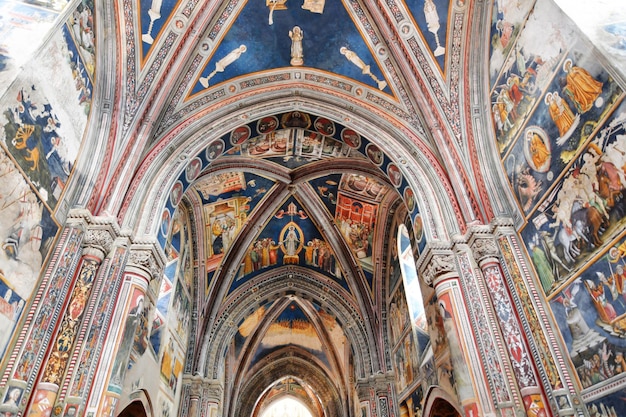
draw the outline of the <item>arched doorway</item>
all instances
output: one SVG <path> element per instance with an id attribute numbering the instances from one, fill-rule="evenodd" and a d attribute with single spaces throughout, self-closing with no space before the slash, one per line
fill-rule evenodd
<path id="1" fill-rule="evenodd" d="M 148 415 L 145 408 L 141 401 L 132 401 L 117 417 L 148 417 Z"/>
<path id="2" fill-rule="evenodd" d="M 426 416 L 431 417 L 461 417 L 461 414 L 446 400 L 441 398 L 437 398 L 434 402 L 431 409 L 429 414 L 426 414 Z"/>
<path id="3" fill-rule="evenodd" d="M 424 406 L 423 417 L 461 417 L 462 415 L 460 411 L 453 405 L 453 400 L 446 391 L 438 387 L 431 387 L 426 396 Z"/>

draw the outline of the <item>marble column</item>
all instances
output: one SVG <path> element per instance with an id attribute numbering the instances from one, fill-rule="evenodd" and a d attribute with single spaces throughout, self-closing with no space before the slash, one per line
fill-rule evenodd
<path id="1" fill-rule="evenodd" d="M 148 318 L 156 297 L 164 263 L 164 256 L 157 244 L 131 244 L 128 256 L 128 260 L 123 270 L 122 284 L 113 315 L 112 326 L 105 342 L 103 350 L 107 355 L 102 361 L 95 379 L 104 381 L 93 389 L 87 405 L 87 415 L 100 416 L 114 416 L 128 405 L 128 395 L 125 378 L 131 357 L 142 337 L 148 338 L 149 327 Z M 124 402 L 120 402 L 124 392 Z"/>
<path id="2" fill-rule="evenodd" d="M 551 411 L 547 404 L 544 392 L 539 382 L 529 349 L 527 341 L 510 295 L 510 290 L 507 285 L 500 262 L 500 252 L 494 236 L 490 233 L 480 230 L 476 230 L 471 234 L 468 242 L 482 274 L 490 301 L 496 314 L 496 319 L 506 347 L 509 361 L 512 367 L 515 384 L 521 393 L 523 406 L 527 415 L 551 415 Z"/>
<path id="3" fill-rule="evenodd" d="M 82 223 L 86 231 L 82 246 L 82 253 L 76 273 L 73 278 L 73 288 L 65 300 L 65 310 L 56 332 L 55 340 L 51 344 L 46 358 L 43 363 L 41 375 L 33 391 L 33 395 L 25 411 L 30 417 L 47 416 L 53 414 L 61 414 L 62 408 L 56 406 L 58 396 L 66 392 L 69 381 L 68 376 L 72 375 L 76 358 L 80 351 L 85 330 L 91 318 L 91 311 L 89 307 L 90 300 L 99 294 L 94 294 L 93 288 L 99 286 L 100 278 L 99 270 L 103 260 L 110 247 L 115 235 L 115 230 L 110 225 L 94 223 L 90 215 L 69 221 Z"/>
<path id="4" fill-rule="evenodd" d="M 178 415 L 182 417 L 216 417 L 221 415 L 223 398 L 224 387 L 222 382 L 218 380 L 203 377 L 199 375 L 193 375 L 185 374 L 183 377 L 183 386 Z"/>
<path id="5" fill-rule="evenodd" d="M 104 342 L 112 320 L 113 313 L 121 287 L 124 269 L 128 255 L 128 238 L 118 237 L 114 242 L 109 253 L 102 263 L 98 279 L 93 288 L 94 295 L 90 300 L 83 326 L 80 331 L 76 352 L 71 360 L 65 380 L 62 385 L 63 389 L 58 396 L 52 417 L 58 417 L 72 414 L 72 409 L 76 410 L 76 415 L 82 415 L 87 403 L 88 393 L 93 389 L 94 377 L 102 356 Z"/>
<path id="6" fill-rule="evenodd" d="M 395 380 L 395 375 L 390 372 L 386 374 L 380 373 L 372 375 L 368 378 L 357 381 L 356 388 L 360 409 L 368 409 L 370 413 L 364 412 L 371 417 L 389 417 L 398 415 L 393 399 L 393 395 Z M 361 411 L 356 415 L 362 415 Z"/>
<path id="7" fill-rule="evenodd" d="M 454 390 L 459 402 L 453 406 L 461 406 L 465 415 L 478 414 L 480 408 L 477 402 L 477 396 L 472 385 L 471 373 L 468 363 L 476 359 L 474 355 L 475 349 L 472 339 L 467 337 L 465 331 L 471 327 L 465 307 L 455 254 L 450 247 L 442 245 L 441 247 L 428 247 L 418 263 L 419 270 L 418 275 L 422 277 L 426 283 L 434 288 L 436 297 L 431 303 L 435 302 L 427 312 L 432 320 L 431 337 L 435 366 L 438 371 L 437 377 L 440 386 L 452 394 L 449 390 Z"/>
<path id="8" fill-rule="evenodd" d="M 572 376 L 576 374 L 576 370 L 568 364 L 564 352 L 556 341 L 557 337 L 554 333 L 558 327 L 552 316 L 548 313 L 549 305 L 545 300 L 539 278 L 531 279 L 533 276 L 531 262 L 524 254 L 521 248 L 523 244 L 511 221 L 501 220 L 494 224 L 493 232 L 501 255 L 501 262 L 513 300 L 518 307 L 519 315 L 523 325 L 539 378 L 544 388 L 554 414 L 583 416 L 587 410 L 578 393 Z M 596 340 L 603 338 L 596 332 L 587 332 L 585 337 Z"/>
<path id="9" fill-rule="evenodd" d="M 85 224 L 81 222 L 76 222 L 65 226 L 61 232 L 57 244 L 38 284 L 38 291 L 33 295 L 29 308 L 25 311 L 26 315 L 17 341 L 11 350 L 7 349 L 6 353 L 9 357 L 8 365 L 2 377 L 0 384 L 3 396 L 10 391 L 14 391 L 20 394 L 16 405 L 2 408 L 2 412 L 11 415 L 17 415 L 23 413 L 25 407 L 31 400 L 31 395 L 44 361 L 47 357 L 47 347 L 55 335 L 53 331 L 59 324 L 63 313 L 66 300 L 73 287 L 82 253 L 81 245 L 85 236 Z"/>

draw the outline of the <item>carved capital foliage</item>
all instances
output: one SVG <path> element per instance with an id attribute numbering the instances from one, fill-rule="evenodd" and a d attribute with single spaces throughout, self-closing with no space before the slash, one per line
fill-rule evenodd
<path id="1" fill-rule="evenodd" d="M 437 279 L 456 271 L 454 256 L 450 253 L 433 253 L 426 262 L 422 264 L 422 268 L 421 275 L 427 284 L 432 286 Z"/>
<path id="2" fill-rule="evenodd" d="M 223 395 L 224 388 L 221 382 L 215 381 L 213 382 L 205 382 L 204 387 L 204 396 L 213 400 L 221 400 Z"/>
<path id="3" fill-rule="evenodd" d="M 193 376 L 189 378 L 185 378 L 185 383 L 189 386 L 190 398 L 200 398 L 203 394 L 203 379 L 199 376 Z"/>
<path id="4" fill-rule="evenodd" d="M 380 372 L 370 377 L 370 381 L 369 388 L 373 388 L 376 393 L 380 394 L 387 395 L 390 386 L 392 386 L 395 382 L 395 376 L 392 372 L 384 373 Z"/>
<path id="5" fill-rule="evenodd" d="M 93 216 L 88 210 L 82 209 L 73 209 L 68 214 L 66 221 L 67 225 L 72 227 L 76 227 L 84 230 L 83 252 L 101 259 L 105 257 L 111 249 L 114 241 L 120 236 L 120 230 L 114 217 L 101 217 Z"/>
<path id="6" fill-rule="evenodd" d="M 195 384 L 191 384 L 189 388 L 190 388 L 190 398 L 195 399 L 202 397 L 203 392 L 202 389 L 201 385 Z"/>
<path id="7" fill-rule="evenodd" d="M 85 252 L 90 253 L 102 259 L 109 251 L 115 239 L 115 236 L 112 230 L 106 227 L 102 227 L 101 225 L 95 226 L 90 225 L 87 229 L 83 243 Z"/>
<path id="8" fill-rule="evenodd" d="M 143 245 L 133 245 L 130 252 L 128 265 L 137 267 L 149 274 L 149 280 L 158 279 L 162 275 L 163 265 L 162 259 L 157 255 L 157 251 L 154 246 L 150 247 Z"/>
<path id="9" fill-rule="evenodd" d="M 491 235 L 487 235 L 483 236 L 477 236 L 471 240 L 470 245 L 473 252 L 474 257 L 479 263 L 489 258 L 499 258 L 500 254 L 495 238 Z"/>
<path id="10" fill-rule="evenodd" d="M 190 397 L 197 397 L 208 398 L 212 400 L 217 400 L 221 401 L 222 395 L 224 390 L 222 381 L 203 377 L 199 375 L 184 375 L 183 379 L 183 383 L 189 387 Z"/>

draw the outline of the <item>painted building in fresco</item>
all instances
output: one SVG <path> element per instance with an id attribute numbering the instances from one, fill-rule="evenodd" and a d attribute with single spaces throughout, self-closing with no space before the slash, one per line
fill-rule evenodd
<path id="1" fill-rule="evenodd" d="M 573 22 L 552 0 L 389 0 L 379 3 L 322 0 L 241 2 L 69 0 L 0 2 L 0 413 L 3 417 L 96 416 L 198 417 L 237 416 L 281 417 L 570 416 L 612 417 L 626 415 L 626 29 L 626 16 L 609 2 L 598 4 L 604 18 Z"/>

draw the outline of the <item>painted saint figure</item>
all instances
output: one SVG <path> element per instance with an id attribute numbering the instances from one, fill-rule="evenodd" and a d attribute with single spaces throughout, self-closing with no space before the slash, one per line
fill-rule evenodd
<path id="1" fill-rule="evenodd" d="M 122 337 L 111 376 L 111 383 L 119 386 L 123 381 L 124 375 L 128 365 L 129 356 L 134 342 L 136 332 L 139 327 L 142 315 L 144 312 L 144 295 L 140 295 L 136 298 L 134 307 L 129 312 L 126 321 Z"/>
<path id="2" fill-rule="evenodd" d="M 502 19 L 499 19 L 496 24 L 496 28 L 499 34 L 500 39 L 500 43 L 503 49 L 507 47 L 513 35 L 514 27 L 512 23 Z"/>
<path id="3" fill-rule="evenodd" d="M 442 56 L 445 52 L 445 48 L 441 46 L 438 34 L 440 27 L 439 16 L 436 7 L 435 3 L 431 0 L 426 0 L 424 3 L 424 13 L 427 24 L 428 30 L 430 32 L 435 36 L 436 46 L 435 50 L 433 52 L 435 56 Z"/>
<path id="4" fill-rule="evenodd" d="M 288 256 L 292 256 L 296 254 L 296 251 L 298 243 L 298 237 L 296 232 L 294 226 L 290 226 L 284 242 L 285 243 L 286 253 Z"/>
<path id="5" fill-rule="evenodd" d="M 283 261 L 284 264 L 299 264 L 299 253 L 301 249 L 302 245 L 302 241 L 294 223 L 290 223 L 286 228 L 286 232 L 283 228 L 283 240 L 279 243 L 284 254 Z"/>
<path id="6" fill-rule="evenodd" d="M 535 132 L 529 130 L 526 135 L 528 142 L 529 149 L 534 169 L 541 172 L 547 163 L 549 165 L 551 153 L 543 139 Z"/>
<path id="7" fill-rule="evenodd" d="M 345 56 L 348 60 L 359 68 L 364 75 L 368 75 L 371 79 L 375 81 L 381 91 L 386 87 L 387 83 L 378 79 L 375 75 L 370 72 L 370 66 L 365 64 L 363 60 L 354 52 L 345 47 L 340 47 L 340 53 Z"/>
<path id="8" fill-rule="evenodd" d="M 528 244 L 531 251 L 531 257 L 540 279 L 541 285 L 545 293 L 548 294 L 553 284 L 555 283 L 556 279 L 554 275 L 552 267 L 545 253 L 540 245 L 540 237 L 536 234 L 532 241 Z"/>
<path id="9" fill-rule="evenodd" d="M 143 34 L 142 37 L 143 42 L 153 45 L 154 39 L 151 34 L 153 29 L 154 23 L 157 20 L 161 18 L 161 14 L 162 0 L 152 0 L 151 8 L 147 11 L 150 19 L 149 27 L 148 28 L 147 33 Z"/>
<path id="10" fill-rule="evenodd" d="M 369 71 L 369 66 L 366 66 L 366 65 L 356 53 L 350 50 L 349 50 L 345 47 L 341 47 L 340 49 L 340 53 L 346 56 L 346 58 L 359 68 L 361 69 L 364 74 L 368 73 Z"/>
<path id="11" fill-rule="evenodd" d="M 19 388 L 13 388 L 9 390 L 5 400 L 2 405 L 5 406 L 14 407 L 18 407 L 19 403 L 19 400 L 22 394 L 22 390 Z"/>
<path id="12" fill-rule="evenodd" d="M 560 146 L 564 144 L 566 140 L 570 137 L 573 130 L 578 125 L 579 119 L 578 117 L 574 115 L 568 104 L 559 96 L 558 92 L 555 92 L 547 94 L 544 101 L 548 106 L 549 113 L 559 132 L 559 137 L 556 142 Z"/>
<path id="13" fill-rule="evenodd" d="M 496 101 L 492 107 L 492 111 L 498 132 L 502 135 L 510 129 L 512 125 L 508 117 L 508 113 L 505 105 L 502 101 Z"/>
<path id="14" fill-rule="evenodd" d="M 613 306 L 608 302 L 602 283 L 596 283 L 591 280 L 586 280 L 585 283 L 590 294 L 593 300 L 595 306 L 598 313 L 598 318 L 602 321 L 606 323 L 610 323 L 617 318 L 617 314 Z"/>
<path id="15" fill-rule="evenodd" d="M 233 50 L 224 57 L 217 62 L 215 66 L 215 70 L 206 77 L 201 77 L 199 80 L 200 84 L 207 89 L 209 80 L 218 72 L 224 72 L 227 66 L 231 64 L 237 60 L 247 49 L 246 45 L 243 44 Z"/>
<path id="16" fill-rule="evenodd" d="M 289 31 L 289 36 L 292 40 L 291 51 L 291 59 L 290 64 L 294 66 L 302 66 L 304 62 L 303 59 L 303 49 L 302 44 L 303 36 L 303 32 L 299 26 L 294 26 L 293 30 Z"/>
<path id="17" fill-rule="evenodd" d="M 590 110 L 596 100 L 602 92 L 603 83 L 594 79 L 589 72 L 582 68 L 573 66 L 571 59 L 567 59 L 563 65 L 563 69 L 566 73 L 564 92 L 575 104 L 579 113 L 584 113 Z"/>

